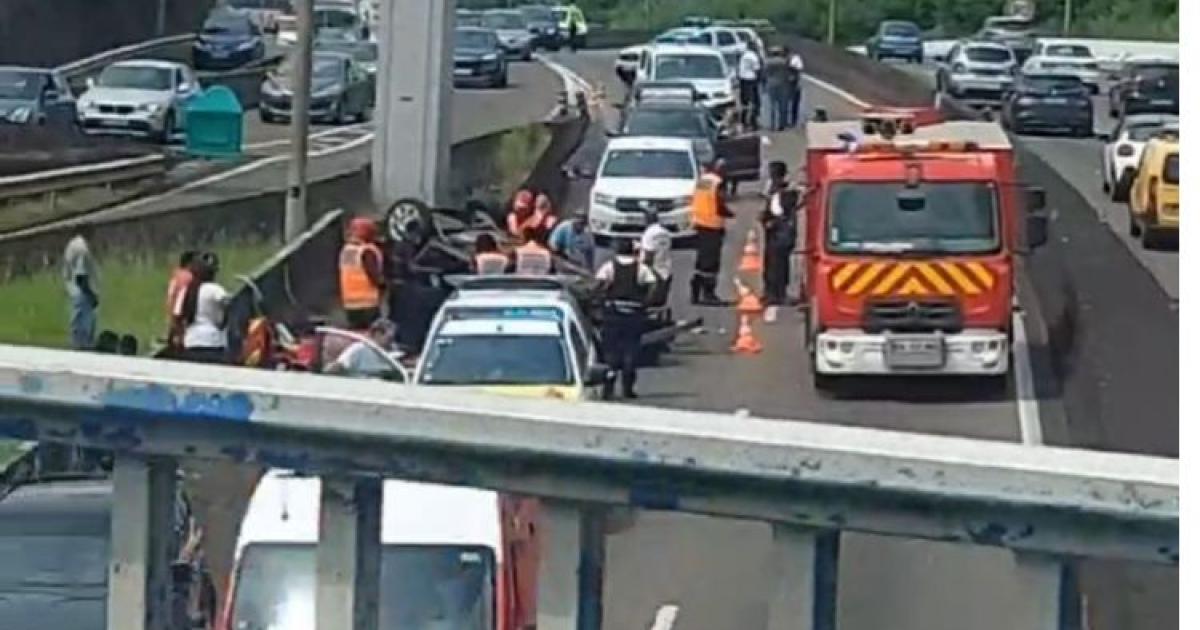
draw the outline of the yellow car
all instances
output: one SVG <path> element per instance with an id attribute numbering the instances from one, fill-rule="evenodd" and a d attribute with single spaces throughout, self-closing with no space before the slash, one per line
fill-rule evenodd
<path id="1" fill-rule="evenodd" d="M 1141 238 L 1143 246 L 1152 247 L 1158 242 L 1160 237 L 1168 233 L 1178 234 L 1179 222 L 1179 139 L 1177 130 L 1169 130 L 1147 142 L 1136 170 L 1128 184 L 1128 205 L 1130 216 L 1130 235 Z"/>

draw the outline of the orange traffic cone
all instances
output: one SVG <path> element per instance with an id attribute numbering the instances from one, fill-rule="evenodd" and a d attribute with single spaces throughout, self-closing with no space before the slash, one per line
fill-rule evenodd
<path id="1" fill-rule="evenodd" d="M 763 268 L 763 260 L 757 244 L 757 230 L 752 229 L 748 234 L 746 243 L 744 247 L 742 260 L 739 267 L 739 271 L 746 272 L 761 272 Z"/>
<path id="2" fill-rule="evenodd" d="M 748 315 L 741 315 L 737 337 L 731 349 L 733 353 L 746 354 L 756 354 L 762 351 L 763 345 L 754 336 Z"/>
<path id="3" fill-rule="evenodd" d="M 758 296 L 739 280 L 735 280 L 735 285 L 739 295 L 739 301 L 737 305 L 737 311 L 742 314 L 756 314 L 764 311 L 764 305 Z"/>

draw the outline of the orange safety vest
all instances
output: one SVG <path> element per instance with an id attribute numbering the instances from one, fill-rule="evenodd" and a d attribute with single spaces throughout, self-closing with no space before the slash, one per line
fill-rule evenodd
<path id="1" fill-rule="evenodd" d="M 379 248 L 372 244 L 350 243 L 344 246 L 339 258 L 340 285 L 343 307 L 347 309 L 362 309 L 379 307 L 381 300 L 381 292 L 379 287 L 373 283 L 363 263 L 363 257 L 366 251 L 373 251 L 382 263 L 382 254 Z"/>
<path id="2" fill-rule="evenodd" d="M 504 273 L 508 265 L 508 259 L 505 255 L 498 252 L 484 252 L 475 255 L 475 263 L 476 273 L 480 275 L 499 275 Z"/>
<path id="3" fill-rule="evenodd" d="M 724 218 L 719 215 L 719 192 L 722 182 L 721 176 L 711 173 L 707 173 L 702 176 L 697 183 L 692 201 L 693 225 L 698 228 L 704 228 L 716 230 L 724 228 Z"/>
<path id="4" fill-rule="evenodd" d="M 552 256 L 549 250 L 534 242 L 524 244 L 516 250 L 516 261 L 514 273 L 521 275 L 545 275 L 550 273 L 552 264 Z"/>

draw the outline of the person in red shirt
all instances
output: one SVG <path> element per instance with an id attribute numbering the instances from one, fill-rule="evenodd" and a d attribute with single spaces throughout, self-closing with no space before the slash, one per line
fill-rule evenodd
<path id="1" fill-rule="evenodd" d="M 507 217 L 507 230 L 512 237 L 520 239 L 527 228 L 531 224 L 534 212 L 534 196 L 532 192 L 527 190 L 520 190 L 514 198 L 511 210 Z"/>
<path id="2" fill-rule="evenodd" d="M 186 250 L 180 257 L 178 266 L 174 270 L 169 281 L 166 294 L 166 313 L 168 322 L 167 339 L 168 348 L 177 349 L 182 347 L 182 338 L 184 327 L 181 316 L 181 299 L 194 277 L 194 267 L 198 253 L 194 250 Z"/>

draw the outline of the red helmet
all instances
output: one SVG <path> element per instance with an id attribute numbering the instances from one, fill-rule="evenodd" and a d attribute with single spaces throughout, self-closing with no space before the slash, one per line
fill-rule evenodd
<path id="1" fill-rule="evenodd" d="M 533 208 L 534 202 L 534 196 L 532 192 L 528 190 L 522 190 L 518 192 L 513 201 L 513 211 L 524 213 L 530 212 Z"/>
<path id="2" fill-rule="evenodd" d="M 367 217 L 360 216 L 352 219 L 349 225 L 349 232 L 351 237 L 363 242 L 368 242 L 375 239 L 377 232 L 377 227 L 374 220 Z"/>

